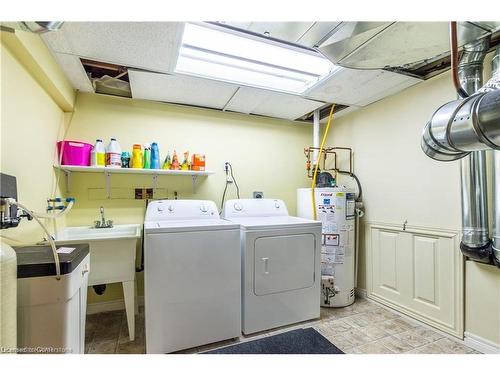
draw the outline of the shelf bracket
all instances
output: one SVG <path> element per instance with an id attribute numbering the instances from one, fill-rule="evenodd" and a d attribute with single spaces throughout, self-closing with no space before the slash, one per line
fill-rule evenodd
<path id="1" fill-rule="evenodd" d="M 157 174 L 154 174 L 152 178 L 152 183 L 153 193 L 153 197 L 155 193 L 157 188 L 158 176 Z"/>
<path id="2" fill-rule="evenodd" d="M 195 175 L 192 175 L 192 191 L 194 195 L 196 192 L 196 187 L 197 177 L 199 176 Z"/>
<path id="3" fill-rule="evenodd" d="M 105 181 L 106 195 L 107 199 L 110 199 L 111 197 L 111 173 L 109 172 L 105 172 Z"/>
<path id="4" fill-rule="evenodd" d="M 64 170 L 64 172 L 66 180 L 66 191 L 68 194 L 71 190 L 71 172 L 66 170 Z"/>

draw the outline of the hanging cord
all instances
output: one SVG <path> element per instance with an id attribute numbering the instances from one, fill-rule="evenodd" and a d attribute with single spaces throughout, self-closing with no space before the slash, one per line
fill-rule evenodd
<path id="1" fill-rule="evenodd" d="M 336 104 L 332 104 L 327 124 L 320 147 L 319 153 L 318 154 L 318 158 L 316 163 L 312 180 L 311 191 L 312 196 L 313 214 L 313 220 L 317 220 L 316 204 L 315 195 L 315 189 L 317 174 L 319 166 L 319 160 L 321 159 L 325 142 L 327 137 L 333 116 L 334 109 Z"/>
<path id="2" fill-rule="evenodd" d="M 225 168 L 226 176 L 226 181 L 222 197 L 220 209 L 219 214 L 221 214 L 223 209 L 228 185 L 232 182 L 228 179 L 228 173 L 230 174 L 231 178 L 234 183 L 236 188 L 237 198 L 240 199 L 240 192 L 239 187 L 233 173 L 233 169 L 232 165 L 228 162 L 226 162 L 226 170 Z"/>
<path id="3" fill-rule="evenodd" d="M 140 266 L 135 268 L 136 272 L 140 272 L 144 271 L 144 237 L 145 239 L 144 232 L 145 234 L 144 222 L 142 226 L 142 231 L 143 235 L 141 237 L 141 255 Z M 149 203 L 149 199 L 146 199 L 145 202 L 145 212 L 147 212 L 147 208 Z"/>
<path id="4" fill-rule="evenodd" d="M 10 204 L 15 205 L 19 207 L 26 213 L 35 219 L 42 228 L 46 235 L 49 243 L 52 249 L 54 259 L 55 263 L 56 273 L 56 279 L 60 281 L 60 269 L 59 256 L 57 252 L 56 246 L 54 241 L 48 230 L 35 213 L 22 204 L 11 198 L 7 198 Z"/>
<path id="5" fill-rule="evenodd" d="M 339 170 L 336 172 L 340 174 L 348 175 L 355 180 L 356 183 L 358 188 L 358 193 L 356 199 L 357 203 L 358 202 L 362 200 L 362 188 L 359 180 L 357 176 L 353 173 L 347 171 L 343 171 Z"/>
<path id="6" fill-rule="evenodd" d="M 228 162 L 227 164 L 229 165 L 230 170 L 230 174 L 233 181 L 235 185 L 237 192 L 237 198 L 240 199 L 240 194 L 239 187 L 233 173 L 233 169 L 232 165 Z"/>
<path id="7" fill-rule="evenodd" d="M 224 206 L 226 192 L 227 190 L 228 182 L 226 181 L 225 187 L 223 193 L 221 203 L 219 214 L 221 214 Z"/>

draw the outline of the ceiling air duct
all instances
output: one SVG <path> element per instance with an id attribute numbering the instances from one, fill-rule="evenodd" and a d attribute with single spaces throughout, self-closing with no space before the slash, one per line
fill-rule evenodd
<path id="1" fill-rule="evenodd" d="M 1 22 L 2 29 L 20 30 L 39 34 L 54 31 L 59 30 L 63 24 L 63 21 L 20 21 L 18 22 Z"/>
<path id="2" fill-rule="evenodd" d="M 326 57 L 336 64 L 347 68 L 364 69 L 378 69 L 399 68 L 410 70 L 414 67 L 429 63 L 434 60 L 449 55 L 448 22 L 342 22 L 335 30 L 333 34 L 320 45 L 318 49 Z M 459 47 L 468 44 L 500 30 L 500 22 L 458 22 L 457 42 Z"/>

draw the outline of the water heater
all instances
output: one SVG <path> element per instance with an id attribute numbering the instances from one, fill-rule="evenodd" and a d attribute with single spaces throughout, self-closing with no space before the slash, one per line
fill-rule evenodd
<path id="1" fill-rule="evenodd" d="M 330 307 L 343 307 L 354 303 L 355 270 L 355 194 L 345 187 L 334 187 L 332 188 L 315 188 L 316 219 L 322 222 L 321 282 L 321 306 Z M 297 203 L 298 217 L 313 219 L 312 188 L 307 188 L 297 189 Z"/>

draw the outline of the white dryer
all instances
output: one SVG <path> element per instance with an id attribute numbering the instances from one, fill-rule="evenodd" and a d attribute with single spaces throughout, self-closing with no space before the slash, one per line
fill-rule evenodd
<path id="1" fill-rule="evenodd" d="M 144 226 L 145 286 L 145 307 L 146 353 L 168 353 L 240 336 L 241 328 L 241 268 L 240 245 L 240 225 L 220 219 L 215 203 L 211 201 L 190 200 L 151 201 L 147 208 Z"/>
<path id="2" fill-rule="evenodd" d="M 269 199 L 241 199 L 227 201 L 224 207 L 223 218 L 241 225 L 242 267 L 242 332 L 248 334 L 320 317 L 320 284 L 321 222 L 289 216 L 285 203 L 281 200 Z"/>

